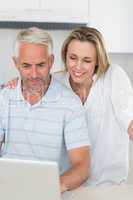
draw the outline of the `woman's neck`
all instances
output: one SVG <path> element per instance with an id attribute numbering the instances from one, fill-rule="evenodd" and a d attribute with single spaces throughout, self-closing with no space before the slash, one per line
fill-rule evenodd
<path id="1" fill-rule="evenodd" d="M 92 86 L 93 80 L 89 81 L 86 83 L 85 84 L 75 83 L 70 79 L 70 84 L 74 92 L 80 97 L 82 104 L 84 104 L 85 103 L 90 92 L 90 90 Z"/>

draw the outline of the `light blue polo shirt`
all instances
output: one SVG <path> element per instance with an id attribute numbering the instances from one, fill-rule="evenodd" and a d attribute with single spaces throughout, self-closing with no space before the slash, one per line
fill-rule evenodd
<path id="1" fill-rule="evenodd" d="M 90 145 L 84 113 L 82 106 L 78 97 L 75 96 L 70 90 L 63 86 L 56 80 L 52 79 L 49 88 L 46 93 L 40 101 L 34 105 L 30 105 L 24 98 L 21 92 L 21 87 L 20 80 L 18 86 L 14 89 L 3 89 L 0 94 L 0 139 L 1 141 L 5 133 L 5 144 L 2 152 L 2 156 L 5 157 L 25 159 L 44 160 L 56 161 L 56 162 L 60 163 L 60 158 L 62 154 L 63 149 L 71 150 L 71 149 Z"/>

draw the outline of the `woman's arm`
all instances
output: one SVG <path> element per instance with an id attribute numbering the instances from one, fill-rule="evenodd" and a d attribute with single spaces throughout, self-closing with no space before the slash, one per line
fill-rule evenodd
<path id="1" fill-rule="evenodd" d="M 133 140 L 133 120 L 132 120 L 129 125 L 128 129 L 128 133 L 131 140 Z"/>

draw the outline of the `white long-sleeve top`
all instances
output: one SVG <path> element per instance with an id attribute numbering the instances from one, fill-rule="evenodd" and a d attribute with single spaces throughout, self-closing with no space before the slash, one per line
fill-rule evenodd
<path id="1" fill-rule="evenodd" d="M 94 82 L 91 89 L 88 97 L 84 105 L 85 112 L 88 125 L 88 132 L 91 143 L 91 175 L 87 182 L 90 185 L 94 185 L 106 183 L 120 183 L 126 180 L 128 173 L 128 157 L 129 139 L 127 131 L 129 124 L 133 118 L 133 92 L 132 88 L 131 83 L 127 75 L 122 68 L 117 65 L 110 65 L 110 66 L 106 73 L 97 80 L 96 74 L 94 77 Z M 57 79 L 63 84 L 70 88 L 69 77 L 68 73 L 63 72 L 55 74 L 56 79 Z"/>

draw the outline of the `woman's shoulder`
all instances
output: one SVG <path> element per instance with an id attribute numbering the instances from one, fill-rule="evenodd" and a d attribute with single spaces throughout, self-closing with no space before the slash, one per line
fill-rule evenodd
<path id="1" fill-rule="evenodd" d="M 116 64 L 111 64 L 108 69 L 107 72 L 107 74 L 110 74 L 111 76 L 124 74 L 127 75 L 127 73 L 125 71 L 120 65 Z"/>
<path id="2" fill-rule="evenodd" d="M 106 91 L 110 93 L 110 90 L 111 92 L 112 88 L 123 87 L 123 84 L 127 85 L 132 84 L 129 82 L 131 82 L 127 74 L 122 67 L 117 64 L 111 64 L 107 70 L 105 74 L 104 74 L 98 79 L 97 83 L 98 87 L 100 85 L 103 89 L 104 87 L 104 91 Z"/>
<path id="3" fill-rule="evenodd" d="M 108 86 L 110 89 L 111 90 L 117 91 L 115 93 L 122 90 L 126 89 L 126 90 L 132 87 L 131 81 L 126 71 L 120 66 L 116 64 L 113 64 L 112 66 L 111 64 L 105 76 L 105 85 L 109 85 Z"/>
<path id="4" fill-rule="evenodd" d="M 120 65 L 116 64 L 111 64 L 105 74 L 104 79 L 108 81 L 109 81 L 113 82 L 111 81 L 119 82 L 119 80 L 123 80 L 124 82 L 125 79 L 129 79 L 129 78 L 126 72 Z"/>

